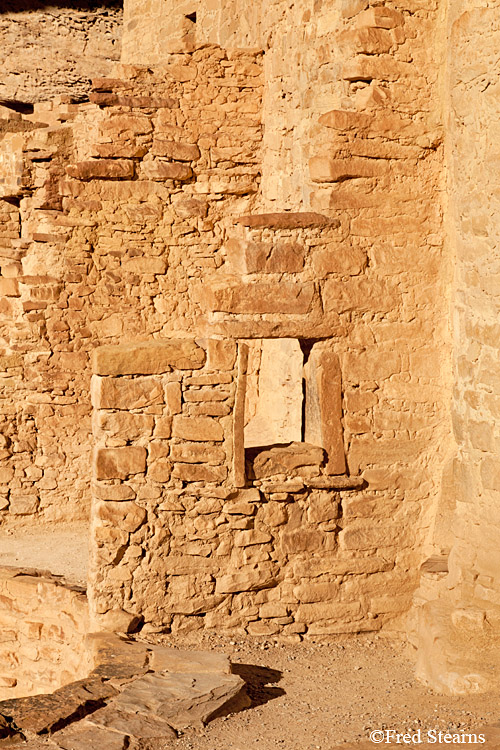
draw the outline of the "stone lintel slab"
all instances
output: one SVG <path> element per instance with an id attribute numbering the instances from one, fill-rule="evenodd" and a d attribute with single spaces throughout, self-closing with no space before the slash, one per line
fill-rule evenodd
<path id="1" fill-rule="evenodd" d="M 340 226 L 340 221 L 318 213 L 310 212 L 278 212 L 252 215 L 246 215 L 236 219 L 235 223 L 251 228 L 288 229 L 296 229 L 323 226 L 336 227 Z"/>
<path id="2" fill-rule="evenodd" d="M 118 345 L 109 345 L 100 347 L 94 350 L 92 356 L 93 373 L 103 376 L 142 375 L 162 374 L 177 369 L 200 369 L 204 365 L 206 356 L 204 350 L 191 339 L 167 339 L 151 341 L 135 342 Z"/>
<path id="3" fill-rule="evenodd" d="M 228 277 L 225 281 L 221 280 L 212 283 L 208 282 L 198 286 L 196 290 L 196 296 L 200 304 L 205 311 L 239 314 L 285 314 L 305 315 L 312 309 L 315 292 L 314 282 L 298 283 L 283 282 L 267 283 L 260 282 L 249 284 L 239 283 Z"/>

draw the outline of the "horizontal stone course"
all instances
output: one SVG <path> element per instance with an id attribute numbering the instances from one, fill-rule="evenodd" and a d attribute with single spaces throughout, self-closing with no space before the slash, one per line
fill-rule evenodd
<path id="1" fill-rule="evenodd" d="M 160 341 L 153 341 L 129 343 L 122 345 L 101 347 L 94 350 L 92 362 L 94 373 L 102 376 L 161 374 L 176 369 L 196 369 L 203 366 L 205 359 L 205 352 L 190 339 L 167 339 Z"/>

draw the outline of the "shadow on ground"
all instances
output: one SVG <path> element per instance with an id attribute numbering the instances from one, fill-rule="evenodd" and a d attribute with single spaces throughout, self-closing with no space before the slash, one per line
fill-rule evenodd
<path id="1" fill-rule="evenodd" d="M 240 676 L 246 683 L 246 691 L 251 703 L 247 708 L 252 708 L 256 706 L 265 704 L 269 701 L 285 694 L 285 692 L 282 688 L 274 686 L 282 677 L 282 673 L 277 670 L 255 665 L 245 664 L 232 664 L 232 672 Z"/>

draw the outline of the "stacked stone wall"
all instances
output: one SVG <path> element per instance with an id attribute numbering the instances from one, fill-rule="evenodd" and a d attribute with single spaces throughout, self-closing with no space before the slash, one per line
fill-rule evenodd
<path id="1" fill-rule="evenodd" d="M 0 101 L 15 102 L 23 104 L 51 100 L 58 95 L 80 100 L 88 97 L 92 76 L 109 74 L 112 65 L 120 60 L 120 43 L 122 27 L 122 2 L 94 2 L 86 0 L 48 4 L 34 0 L 3 0 L 0 4 L 0 62 L 3 72 L 0 84 Z"/>
<path id="2" fill-rule="evenodd" d="M 32 118 L 25 121 L 27 129 L 46 120 L 50 125 L 21 132 L 11 117 L 0 145 L 8 167 L 2 174 L 0 206 L 4 217 L 0 250 L 2 275 L 2 464 L 0 475 L 5 520 L 40 512 L 47 521 L 88 517 L 90 472 L 90 351 L 96 346 L 132 336 L 145 338 L 174 330 L 192 330 L 196 307 L 187 292 L 190 283 L 218 265 L 225 217 L 250 210 L 259 186 L 260 101 L 261 89 L 259 55 L 237 54 L 231 59 L 219 48 L 209 47 L 189 55 L 174 56 L 158 78 L 143 69 L 121 71 L 130 78 L 96 81 L 91 104 L 38 105 Z"/>
<path id="3" fill-rule="evenodd" d="M 238 393 L 248 344 L 244 341 L 171 339 L 152 343 L 106 347 L 95 350 L 93 386 L 95 455 L 89 593 L 93 616 L 100 625 L 119 611 L 142 616 L 148 625 L 177 633 L 206 628 L 262 635 L 282 634 L 298 640 L 302 634 L 323 635 L 378 630 L 393 612 L 387 609 L 387 593 L 401 578 L 387 552 L 377 553 L 351 537 L 357 526 L 348 507 L 358 499 L 363 479 L 330 472 L 322 457 L 315 466 L 304 442 L 282 457 L 267 450 L 265 463 L 254 479 L 245 474 L 239 453 L 243 426 L 238 413 Z"/>
<path id="4" fill-rule="evenodd" d="M 88 605 L 85 593 L 64 585 L 48 574 L 44 575 L 39 572 L 2 568 L 0 572 L 0 621 L 1 625 L 0 652 L 1 667 L 0 684 L 0 699 L 52 692 L 54 689 L 87 675 L 89 667 L 83 652 L 84 640 L 89 627 Z"/>

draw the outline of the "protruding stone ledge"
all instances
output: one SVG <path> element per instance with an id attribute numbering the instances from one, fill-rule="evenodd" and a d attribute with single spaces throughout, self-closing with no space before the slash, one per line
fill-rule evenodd
<path id="1" fill-rule="evenodd" d="M 113 180 L 124 179 L 132 179 L 134 175 L 134 163 L 131 161 L 115 159 L 97 159 L 84 161 L 75 164 L 71 164 L 66 167 L 66 172 L 69 176 L 82 181 L 89 181 L 95 179 L 109 179 Z"/>
<path id="2" fill-rule="evenodd" d="M 271 213 L 252 215 L 247 215 L 236 219 L 235 223 L 251 228 L 288 229 L 295 229 L 326 226 L 333 228 L 340 226 L 340 221 L 315 212 L 282 212 L 278 213 Z"/>
<path id="3" fill-rule="evenodd" d="M 307 489 L 320 489 L 336 491 L 351 490 L 358 490 L 363 488 L 367 484 L 362 477 L 356 476 L 338 475 L 340 476 L 321 476 L 313 478 L 295 479 L 288 481 L 283 481 L 263 480 L 255 482 L 260 488 L 263 493 L 280 493 L 284 492 L 291 493 L 301 492 Z"/>
<path id="4" fill-rule="evenodd" d="M 136 375 L 150 375 L 167 373 L 174 369 L 184 370 L 193 369 L 200 369 L 204 365 L 206 356 L 204 350 L 191 339 L 167 339 L 118 345 L 103 346 L 94 350 L 92 356 L 93 372 L 98 375 L 105 376 Z"/>

